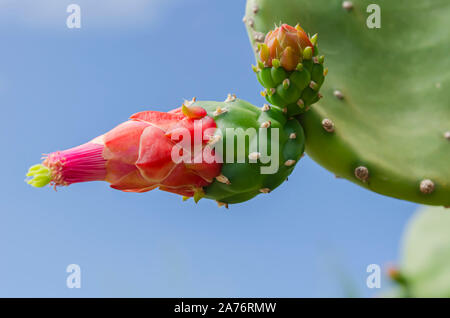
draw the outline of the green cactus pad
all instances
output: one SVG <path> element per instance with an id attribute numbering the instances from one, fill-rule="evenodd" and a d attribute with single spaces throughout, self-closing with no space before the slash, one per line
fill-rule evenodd
<path id="1" fill-rule="evenodd" d="M 202 101 L 193 104 L 204 108 L 215 121 L 217 126 L 216 135 L 222 136 L 224 148 L 221 154 L 224 159 L 221 174 L 212 184 L 205 188 L 205 197 L 227 204 L 231 204 L 246 201 L 262 193 L 267 193 L 273 190 L 286 180 L 303 154 L 304 148 L 304 137 L 303 130 L 298 121 L 292 118 L 288 119 L 280 109 L 266 105 L 262 109 L 242 100 L 233 98 L 226 102 Z M 278 163 L 273 173 L 261 173 L 261 168 L 268 168 L 272 163 L 261 163 L 261 159 L 254 162 L 247 160 L 251 154 L 251 145 L 256 145 L 260 137 L 261 131 L 266 124 L 270 124 L 269 128 L 278 128 L 279 144 Z M 238 148 L 237 136 L 227 134 L 227 128 L 246 130 L 253 127 L 256 134 L 247 138 L 246 146 L 244 152 L 246 159 L 244 163 L 237 162 Z M 234 162 L 226 162 L 227 151 L 226 146 L 228 137 L 234 137 Z M 272 153 L 270 145 L 272 136 L 272 130 L 267 128 L 268 154 Z"/>
<path id="2" fill-rule="evenodd" d="M 391 293 L 387 296 L 398 297 L 450 297 L 450 237 L 449 233 L 450 223 L 450 209 L 446 209 L 442 207 L 429 207 L 419 211 L 408 225 L 403 240 L 403 247 L 400 266 L 397 270 L 398 274 L 402 279 L 398 283 L 398 287 Z"/>
<path id="3" fill-rule="evenodd" d="M 245 20 L 254 50 L 274 24 L 286 23 L 292 25 L 299 23 L 307 31 L 319 34 L 321 53 L 327 55 L 327 66 L 330 71 L 321 91 L 324 97 L 299 119 L 305 131 L 307 153 L 320 164 L 337 175 L 378 193 L 406 200 L 432 205 L 450 205 L 450 57 L 450 2 L 446 0 L 425 1 L 397 0 L 352 0 L 353 8 L 343 9 L 343 1 L 333 0 L 248 0 Z M 366 11 L 369 4 L 378 4 L 381 9 L 381 28 L 368 29 L 366 22 L 371 13 Z"/>

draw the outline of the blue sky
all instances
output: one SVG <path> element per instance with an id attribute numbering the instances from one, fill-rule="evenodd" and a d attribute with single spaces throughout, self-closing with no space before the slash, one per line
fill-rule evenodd
<path id="1" fill-rule="evenodd" d="M 224 100 L 228 92 L 257 105 L 263 104 L 259 85 L 250 67 L 254 61 L 242 20 L 245 1 L 169 0 L 85 1 L 16 1 L 0 0 L 0 37 L 1 41 L 0 96 L 2 123 L 0 130 L 2 181 L 0 185 L 0 296 L 51 297 L 259 297 L 372 296 L 377 292 L 366 287 L 366 267 L 373 263 L 383 266 L 397 260 L 401 234 L 405 224 L 416 208 L 415 204 L 380 196 L 334 176 L 307 157 L 299 164 L 287 182 L 272 193 L 228 209 L 218 209 L 214 201 L 183 202 L 179 196 L 160 191 L 138 194 L 122 193 L 101 182 L 78 184 L 57 190 L 31 188 L 23 182 L 27 167 L 40 161 L 41 154 L 75 146 L 107 131 L 141 109 L 166 111 L 179 106 L 183 99 Z M 82 28 L 77 30 L 66 28 L 66 6 L 75 2 L 81 6 Z M 71 263 L 80 264 L 82 288 L 67 289 L 65 268 Z M 383 278 L 381 285 L 387 287 L 387 279 Z"/>

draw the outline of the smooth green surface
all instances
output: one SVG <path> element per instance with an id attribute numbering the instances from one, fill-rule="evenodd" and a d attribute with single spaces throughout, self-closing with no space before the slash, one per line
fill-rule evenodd
<path id="1" fill-rule="evenodd" d="M 310 34 L 319 33 L 319 49 L 325 56 L 329 73 L 321 91 L 325 97 L 300 118 L 306 137 L 306 151 L 314 160 L 337 175 L 381 194 L 430 205 L 450 205 L 450 141 L 444 138 L 444 133 L 450 129 L 450 1 L 446 0 L 386 0 L 378 1 L 353 0 L 354 8 L 350 13 L 342 8 L 342 0 L 248 0 L 246 20 L 252 19 L 254 27 L 247 23 L 250 39 L 254 45 L 254 32 L 266 32 L 281 22 L 293 25 L 298 23 Z M 370 14 L 365 11 L 370 3 L 380 4 L 381 12 L 381 29 L 369 29 L 365 24 Z M 354 177 L 354 169 L 362 165 L 369 169 L 370 180 L 365 183 Z M 422 179 L 431 179 L 435 184 L 435 191 L 430 194 L 420 193 L 419 186 Z M 324 118 L 329 118 L 335 125 L 335 133 L 327 133 L 320 124 Z M 333 95 L 334 90 L 342 91 L 344 99 L 340 100 Z"/>
<path id="2" fill-rule="evenodd" d="M 227 128 L 237 129 L 241 128 L 244 132 L 249 128 L 254 128 L 256 133 L 253 137 L 247 138 L 245 150 L 245 163 L 237 163 L 237 137 L 234 138 L 234 162 L 224 162 L 221 173 L 228 178 L 231 184 L 226 184 L 216 180 L 205 189 L 205 197 L 225 203 L 239 203 L 250 199 L 261 193 L 260 189 L 268 189 L 273 190 L 286 180 L 303 154 L 304 148 L 304 134 L 302 128 L 296 119 L 289 119 L 277 107 L 272 107 L 267 111 L 263 111 L 259 108 L 245 101 L 237 99 L 233 101 L 226 102 L 201 101 L 193 104 L 204 108 L 210 117 L 214 118 L 218 129 L 223 137 L 223 150 L 222 157 L 226 159 Z M 271 163 L 263 163 L 259 160 L 255 163 L 249 162 L 248 158 L 250 145 L 258 142 L 261 124 L 270 121 L 271 125 L 267 132 L 268 145 L 270 154 L 271 134 L 271 128 L 278 128 L 279 138 L 278 168 L 276 173 L 270 174 L 262 174 L 260 170 L 262 166 L 268 167 Z M 295 160 L 295 164 L 287 167 L 284 163 L 288 160 Z M 214 112 L 219 108 L 227 111 L 219 115 Z M 297 134 L 295 139 L 289 139 L 291 133 Z"/>
<path id="3" fill-rule="evenodd" d="M 427 207 L 418 212 L 413 218 L 408 225 L 404 235 L 401 262 L 399 270 L 406 282 L 405 286 L 400 287 L 397 294 L 393 294 L 394 296 L 423 297 L 450 297 L 450 209 L 446 209 L 442 207 Z"/>

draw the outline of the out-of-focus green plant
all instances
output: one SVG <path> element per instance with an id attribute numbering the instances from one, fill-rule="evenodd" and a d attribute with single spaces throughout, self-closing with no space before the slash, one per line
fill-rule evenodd
<path id="1" fill-rule="evenodd" d="M 392 279 L 396 282 L 396 286 L 395 290 L 384 296 L 401 297 L 450 297 L 450 209 L 438 207 L 424 207 L 417 213 L 409 223 L 405 231 L 402 246 L 401 259 L 398 269 L 391 269 L 389 273 Z"/>

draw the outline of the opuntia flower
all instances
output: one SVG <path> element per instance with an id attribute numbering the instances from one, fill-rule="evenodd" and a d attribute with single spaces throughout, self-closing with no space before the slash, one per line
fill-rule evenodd
<path id="1" fill-rule="evenodd" d="M 268 32 L 266 36 L 263 44 L 261 44 L 259 53 L 261 61 L 267 67 L 272 67 L 275 58 L 283 68 L 288 71 L 294 70 L 303 58 L 304 49 L 311 48 L 307 50 L 313 50 L 314 46 L 303 29 L 298 25 L 294 27 L 284 24 L 274 30 Z"/>
<path id="2" fill-rule="evenodd" d="M 46 156 L 42 164 L 31 167 L 27 175 L 30 179 L 28 183 L 39 188 L 49 183 L 55 186 L 66 186 L 73 183 L 89 181 L 106 181 L 110 183 L 112 188 L 128 192 L 145 192 L 156 188 L 190 197 L 212 182 L 215 177 L 220 174 L 221 164 L 203 156 L 209 153 L 203 151 L 208 141 L 207 131 L 216 128 L 214 120 L 206 115 L 206 111 L 199 107 L 191 107 L 184 106 L 169 113 L 154 111 L 145 111 L 132 115 L 129 120 L 119 125 L 110 131 L 81 146 L 62 151 L 55 152 Z M 200 127 L 200 152 L 194 152 L 195 144 L 194 139 L 188 141 L 191 149 L 174 148 L 180 143 L 173 135 L 184 136 L 180 131 L 186 131 L 194 137 L 198 127 Z M 192 160 L 181 161 L 177 163 L 173 159 L 173 151 L 180 152 L 187 151 Z M 194 158 L 200 154 L 200 159 Z M 214 155 L 213 150 L 210 155 Z"/>

